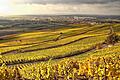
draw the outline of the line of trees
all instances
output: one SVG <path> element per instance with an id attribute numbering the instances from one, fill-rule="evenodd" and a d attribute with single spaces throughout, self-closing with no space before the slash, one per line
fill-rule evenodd
<path id="1" fill-rule="evenodd" d="M 110 27 L 110 33 L 108 35 L 106 40 L 105 41 L 106 44 L 110 45 L 114 45 L 114 44 L 119 42 L 120 40 L 120 36 L 116 34 L 114 30 L 113 31 L 113 27 Z"/>

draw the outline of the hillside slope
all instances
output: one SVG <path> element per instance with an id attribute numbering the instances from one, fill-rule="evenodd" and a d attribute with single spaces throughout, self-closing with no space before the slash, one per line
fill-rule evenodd
<path id="1" fill-rule="evenodd" d="M 70 80 L 73 79 L 73 80 L 86 79 L 95 77 L 105 79 L 112 75 L 111 80 L 114 76 L 115 78 L 114 80 L 120 77 L 119 73 L 120 58 L 119 53 L 120 55 L 120 42 L 116 43 L 114 46 L 110 46 L 106 44 L 102 44 L 105 40 L 108 35 L 109 31 L 109 27 L 112 26 L 117 35 L 120 35 L 120 24 L 99 24 L 95 25 L 81 24 L 70 24 L 69 27 L 60 27 L 55 30 L 56 31 L 50 30 L 46 30 L 33 32 L 29 32 L 8 36 L 4 38 L 6 39 L 0 40 L 0 66 L 1 64 L 0 70 L 5 70 L 2 72 L 0 71 L 0 74 L 2 77 L 4 72 L 7 77 L 8 75 L 12 79 L 16 75 L 22 78 L 27 79 L 40 79 L 49 80 L 54 79 L 56 78 L 61 80 L 66 79 Z M 97 70 L 102 66 L 101 70 L 97 71 L 99 72 L 94 73 L 93 70 L 97 69 Z M 16 72 L 16 74 L 12 76 L 10 76 L 12 73 Z M 118 72 L 113 74 L 114 71 L 118 71 Z M 10 75 L 7 74 L 10 70 Z M 67 69 L 69 70 L 71 71 L 67 72 Z M 111 69 L 108 72 L 107 69 Z M 32 73 L 30 76 L 29 72 Z M 99 46 L 103 46 L 101 47 L 99 49 Z M 112 67 L 110 66 L 115 66 L 117 67 Z M 3 78 L 8 78 L 4 76 Z M 95 66 L 92 64 L 95 63 Z M 104 64 L 104 66 L 101 65 Z M 32 66 L 31 68 L 29 67 Z M 58 68 L 59 70 L 56 69 Z"/>

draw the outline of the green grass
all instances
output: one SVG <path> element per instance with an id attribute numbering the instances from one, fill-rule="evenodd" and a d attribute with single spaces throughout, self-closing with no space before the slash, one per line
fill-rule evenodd
<path id="1" fill-rule="evenodd" d="M 48 31 L 41 31 L 33 32 L 18 34 L 11 37 L 14 37 L 15 38 L 11 40 L 0 44 L 0 51 L 1 55 L 2 53 L 14 50 L 16 50 L 15 54 L 14 51 L 9 54 L 10 53 L 3 54 L 1 58 L 0 59 L 1 60 L 0 63 L 13 63 L 18 61 L 18 63 L 23 61 L 36 61 L 44 58 L 51 58 L 59 56 L 63 56 L 65 55 L 72 54 L 70 53 L 78 50 L 82 50 L 90 47 L 96 44 L 100 43 L 104 41 L 106 37 L 108 32 L 109 32 L 109 26 L 113 26 L 114 30 L 119 34 L 119 26 L 120 24 L 106 24 L 96 25 L 78 24 L 69 25 L 72 27 L 70 27 L 64 28 L 64 27 L 56 29 L 56 32 Z M 89 52 L 91 53 L 82 54 L 77 56 L 78 58 L 82 58 L 84 56 L 91 55 L 95 53 L 96 52 Z M 63 33 L 58 41 L 54 41 L 53 39 L 56 39 L 60 34 L 61 31 Z M 85 37 L 89 37 L 81 40 L 80 40 L 77 39 L 84 38 Z M 57 48 L 53 46 L 58 46 Z M 53 47 L 53 48 L 49 48 L 49 47 Z M 74 41 L 76 40 L 78 40 L 78 41 Z M 66 44 L 68 44 L 67 45 L 63 45 Z M 91 37 L 88 36 L 93 36 Z M 69 42 L 74 42 L 72 43 Z M 66 43 L 71 43 L 69 44 Z M 106 51 L 108 52 L 107 49 Z M 23 52 L 26 51 L 28 52 Z M 100 51 L 102 51 L 101 49 Z M 96 54 L 98 54 L 97 52 Z M 104 55 L 104 52 L 103 53 Z"/>
<path id="2" fill-rule="evenodd" d="M 95 76 L 103 78 L 107 75 L 106 74 L 105 72 L 106 66 L 108 70 L 107 73 L 112 73 L 107 76 L 109 77 L 114 76 L 117 79 L 117 74 L 119 73 L 120 47 L 120 42 L 110 47 L 104 47 L 101 49 L 93 49 L 81 54 L 80 51 L 82 51 L 90 48 L 96 45 L 97 44 L 104 42 L 109 32 L 109 26 L 113 26 L 115 32 L 119 35 L 120 35 L 120 24 L 100 24 L 96 25 L 82 24 L 71 24 L 71 25 L 60 27 L 55 29 L 55 31 L 51 30 L 36 31 L 23 33 L 14 35 L 7 37 L 7 41 L 0 41 L 0 65 L 2 65 L 0 68 L 0 75 L 3 80 L 11 79 L 22 76 L 23 77 L 21 78 L 41 80 L 39 79 L 51 80 L 57 77 L 57 79 L 66 80 L 67 78 L 78 79 L 82 79 L 81 75 L 85 75 L 86 77 L 87 78 Z M 59 39 L 55 41 L 55 39 L 59 36 L 60 36 L 61 31 L 63 33 Z M 113 75 L 113 74 L 116 70 L 118 72 L 117 73 Z M 99 63 L 99 65 L 96 64 Z M 109 79 L 112 80 L 112 78 Z"/>

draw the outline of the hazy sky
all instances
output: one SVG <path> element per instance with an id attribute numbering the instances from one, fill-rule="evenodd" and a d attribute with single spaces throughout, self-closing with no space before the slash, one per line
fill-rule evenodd
<path id="1" fill-rule="evenodd" d="M 28 15 L 33 14 L 94 14 L 115 15 L 120 15 L 120 0 L 0 0 L 0 15 L 25 15 L 30 14 Z"/>

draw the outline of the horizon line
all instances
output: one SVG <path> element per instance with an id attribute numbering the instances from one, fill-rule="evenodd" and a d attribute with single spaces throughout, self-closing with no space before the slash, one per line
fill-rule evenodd
<path id="1" fill-rule="evenodd" d="M 120 16 L 119 14 L 107 14 L 109 15 L 105 14 L 22 14 L 20 15 L 3 15 L 5 16 L 0 15 L 0 17 L 6 17 L 19 16 L 65 16 L 69 15 L 67 16 L 72 15 L 78 15 L 91 16 L 95 16 L 93 15 L 98 16 Z"/>

